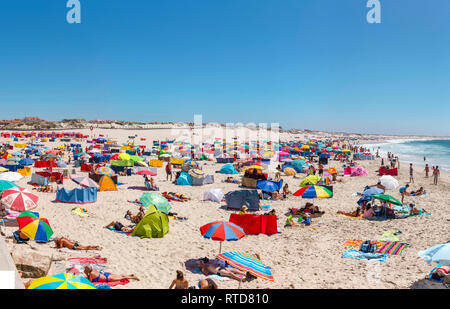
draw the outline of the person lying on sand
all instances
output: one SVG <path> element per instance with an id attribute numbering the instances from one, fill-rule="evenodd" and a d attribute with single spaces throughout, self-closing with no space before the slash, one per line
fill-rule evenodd
<path id="1" fill-rule="evenodd" d="M 125 216 L 125 218 L 129 220 L 133 223 L 137 224 L 138 223 L 142 220 L 145 215 L 145 210 L 144 206 L 142 206 L 139 208 L 139 212 L 135 215 L 130 211 L 132 210 L 128 210 Z"/>
<path id="2" fill-rule="evenodd" d="M 186 195 L 182 194 L 177 194 L 173 192 L 164 192 L 162 193 L 163 197 L 164 197 L 170 201 L 171 200 L 179 201 L 181 202 L 185 202 L 191 200 L 191 198 L 188 198 Z"/>
<path id="3" fill-rule="evenodd" d="M 16 243 L 28 243 L 26 242 L 30 240 L 30 238 L 19 230 L 13 233 L 14 241 Z"/>
<path id="4" fill-rule="evenodd" d="M 111 274 L 111 273 L 94 270 L 90 265 L 87 265 L 84 269 L 84 273 L 85 273 L 88 280 L 92 282 L 113 282 L 120 281 L 125 279 L 129 279 L 138 280 L 139 282 L 139 278 L 135 275 L 134 274 L 128 275 L 123 275 Z"/>
<path id="5" fill-rule="evenodd" d="M 216 283 L 210 278 L 207 278 L 199 280 L 197 287 L 193 287 L 191 288 L 206 289 L 218 289 L 218 287 Z"/>
<path id="6" fill-rule="evenodd" d="M 220 265 L 204 264 L 202 261 L 199 265 L 199 267 L 203 274 L 207 276 L 210 275 L 215 274 L 219 276 L 232 278 L 233 279 L 244 282 L 248 280 L 249 276 L 249 272 L 244 272 L 236 268 L 227 267 L 222 265 Z M 245 276 L 247 276 L 242 279 L 238 275 Z"/>
<path id="7" fill-rule="evenodd" d="M 56 245 L 57 248 L 66 248 L 74 250 L 101 250 L 100 246 L 83 246 L 78 244 L 78 242 L 73 242 L 66 238 L 62 237 L 58 238 L 57 237 L 54 241 Z"/>
<path id="8" fill-rule="evenodd" d="M 450 276 L 449 272 L 450 270 L 450 266 L 446 266 L 444 265 L 435 269 L 432 273 L 431 278 L 440 281 L 443 277 L 444 279 L 443 283 L 450 283 Z"/>
<path id="9" fill-rule="evenodd" d="M 226 177 L 228 178 L 224 181 L 228 183 L 233 183 L 238 184 L 241 182 L 233 177 Z"/>
<path id="10" fill-rule="evenodd" d="M 300 210 L 306 213 L 314 214 L 319 213 L 317 214 L 322 214 L 326 213 L 324 211 L 320 211 L 318 206 L 316 206 L 309 202 L 308 201 L 305 205 L 305 207 Z"/>
<path id="11" fill-rule="evenodd" d="M 380 181 L 377 183 L 377 184 L 369 186 L 370 187 L 376 187 L 385 191 L 385 186 L 382 185 Z"/>
<path id="12" fill-rule="evenodd" d="M 177 270 L 176 273 L 177 274 L 175 279 L 172 282 L 169 288 L 169 289 L 173 289 L 171 288 L 175 287 L 175 289 L 187 289 L 189 286 L 188 282 L 184 277 L 183 271 Z"/>
<path id="13" fill-rule="evenodd" d="M 415 191 L 411 191 L 410 194 L 412 196 L 420 196 L 426 193 L 423 187 L 420 187 L 419 189 Z"/>
<path id="14" fill-rule="evenodd" d="M 124 226 L 123 224 L 117 221 L 112 221 L 111 223 L 103 227 L 106 228 L 113 227 L 116 231 L 120 231 L 125 233 L 129 233 L 133 232 L 135 227 Z"/>
<path id="15" fill-rule="evenodd" d="M 354 212 L 350 213 L 342 211 L 337 211 L 337 214 L 340 214 L 351 217 L 360 217 L 360 208 L 358 207 Z"/>

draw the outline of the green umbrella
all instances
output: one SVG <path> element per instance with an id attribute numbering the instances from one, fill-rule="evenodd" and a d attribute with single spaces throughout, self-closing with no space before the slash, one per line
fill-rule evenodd
<path id="1" fill-rule="evenodd" d="M 19 186 L 12 182 L 4 180 L 0 180 L 0 192 L 2 192 L 6 190 L 10 189 L 14 187 L 19 187 Z"/>
<path id="2" fill-rule="evenodd" d="M 172 209 L 167 199 L 161 195 L 155 192 L 144 192 L 140 198 L 140 200 L 144 206 L 148 208 L 152 205 L 153 205 L 159 210 L 164 213 L 168 214 L 168 212 Z"/>
<path id="3" fill-rule="evenodd" d="M 131 157 L 130 155 L 130 160 L 134 161 L 135 162 L 139 162 L 144 160 L 142 157 L 134 155 L 132 155 Z"/>
<path id="4" fill-rule="evenodd" d="M 402 202 L 401 202 L 395 198 L 389 195 L 384 194 L 381 194 L 377 195 L 373 195 L 372 198 L 377 199 L 388 202 L 395 205 L 402 206 Z"/>

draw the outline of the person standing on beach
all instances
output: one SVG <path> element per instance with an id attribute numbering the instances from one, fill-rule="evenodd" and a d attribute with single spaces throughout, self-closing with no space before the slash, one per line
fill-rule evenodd
<path id="1" fill-rule="evenodd" d="M 425 178 L 428 178 L 429 176 L 429 167 L 427 163 L 424 170 L 425 170 Z"/>
<path id="2" fill-rule="evenodd" d="M 413 165 L 414 164 L 410 163 L 410 183 L 414 183 L 413 170 Z"/>
<path id="3" fill-rule="evenodd" d="M 438 181 L 438 180 L 440 173 L 438 166 L 436 166 L 436 167 L 433 171 L 433 184 L 436 185 L 437 185 Z"/>
<path id="4" fill-rule="evenodd" d="M 172 181 L 172 167 L 170 162 L 168 162 L 165 169 L 166 171 L 166 180 L 168 180 L 169 179 L 169 175 L 170 177 L 170 181 Z"/>

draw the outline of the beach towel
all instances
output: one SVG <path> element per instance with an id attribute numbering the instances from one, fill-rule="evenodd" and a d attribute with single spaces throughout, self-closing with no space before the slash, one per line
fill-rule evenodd
<path id="1" fill-rule="evenodd" d="M 128 236 L 131 236 L 131 233 L 127 233 L 122 231 L 118 231 L 112 227 L 108 227 L 107 229 L 118 233 L 124 234 Z"/>
<path id="2" fill-rule="evenodd" d="M 381 248 L 376 252 L 379 253 L 394 255 L 401 255 L 401 254 L 405 248 L 409 245 L 408 243 L 392 242 L 388 241 L 383 246 L 379 247 Z"/>
<path id="3" fill-rule="evenodd" d="M 385 241 L 389 242 L 390 241 L 394 242 L 398 242 L 399 240 L 398 236 L 394 235 L 395 232 L 393 231 L 385 231 L 379 240 L 381 241 Z"/>
<path id="4" fill-rule="evenodd" d="M 210 275 L 206 277 L 208 278 L 219 281 L 228 281 L 235 280 L 229 277 L 226 277 L 220 276 L 216 274 L 212 274 L 214 275 Z M 244 276 L 239 276 L 238 274 L 238 277 L 242 277 Z"/>
<path id="5" fill-rule="evenodd" d="M 99 250 L 75 250 L 67 248 L 58 248 L 57 251 L 60 252 L 73 254 L 74 253 L 78 254 L 83 253 L 92 253 L 97 251 Z"/>
<path id="6" fill-rule="evenodd" d="M 119 281 L 109 282 L 90 282 L 97 287 L 97 286 L 101 286 L 106 285 L 110 287 L 113 287 L 119 285 L 125 285 L 129 283 L 130 282 L 129 279 L 123 279 Z"/>
<path id="7" fill-rule="evenodd" d="M 72 213 L 77 215 L 81 217 L 89 217 L 89 213 L 88 213 L 87 209 L 83 208 L 74 208 L 73 210 L 72 208 Z"/>
<path id="8" fill-rule="evenodd" d="M 363 242 L 363 240 L 353 239 L 349 239 L 344 242 L 344 245 L 349 246 L 357 247 L 359 248 Z M 372 241 L 371 242 L 376 244 L 379 247 L 381 247 L 385 245 L 385 243 L 384 242 Z"/>
<path id="9" fill-rule="evenodd" d="M 355 250 L 348 250 L 342 254 L 342 258 L 351 258 L 361 260 L 384 262 L 386 262 L 387 256 L 389 255 L 378 253 L 367 253 Z"/>
<path id="10" fill-rule="evenodd" d="M 439 283 L 443 282 L 444 278 L 445 277 L 440 278 L 440 280 L 437 280 L 433 278 L 432 277 L 433 272 L 438 268 L 442 266 L 443 265 L 439 264 L 437 266 L 433 268 L 430 272 L 425 278 L 425 279 L 436 282 L 440 282 Z"/>

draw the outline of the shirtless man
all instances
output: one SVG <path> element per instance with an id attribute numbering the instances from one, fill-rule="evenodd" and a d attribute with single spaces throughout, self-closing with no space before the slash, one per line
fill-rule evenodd
<path id="1" fill-rule="evenodd" d="M 216 274 L 220 276 L 233 278 L 234 279 L 239 281 L 244 282 L 246 281 L 248 277 L 248 273 L 240 270 L 236 268 L 227 267 L 223 265 L 215 265 L 208 262 L 206 264 L 202 262 L 198 265 L 203 274 L 207 276 L 212 274 Z M 238 276 L 236 275 L 240 275 L 247 276 L 242 279 Z"/>
<path id="2" fill-rule="evenodd" d="M 57 248 L 66 248 L 74 250 L 101 250 L 100 246 L 83 246 L 78 244 L 78 242 L 73 242 L 66 238 L 62 237 L 58 238 L 57 237 L 54 241 L 56 245 Z"/>
<path id="3" fill-rule="evenodd" d="M 139 280 L 137 276 L 133 274 L 129 275 L 122 275 L 112 274 L 107 272 L 103 272 L 95 270 L 89 265 L 87 265 L 84 270 L 84 274 L 85 273 L 88 280 L 92 282 L 111 282 L 120 281 L 124 279 L 128 279 Z"/>

